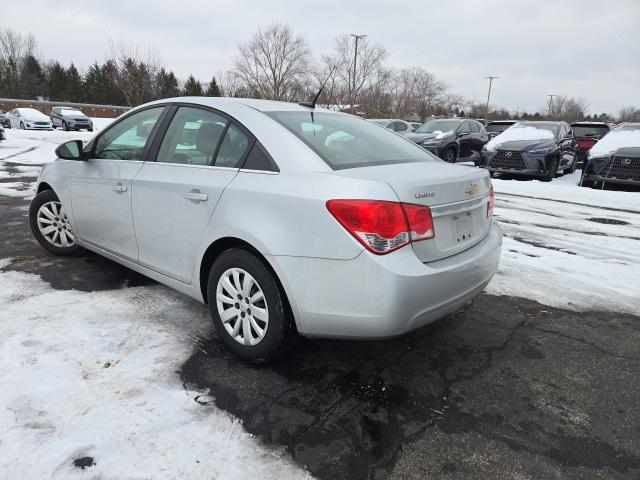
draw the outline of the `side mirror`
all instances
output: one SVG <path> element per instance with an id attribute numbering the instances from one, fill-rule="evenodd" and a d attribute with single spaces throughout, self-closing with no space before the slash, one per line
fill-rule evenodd
<path id="1" fill-rule="evenodd" d="M 470 133 L 470 132 L 458 132 L 457 136 L 460 137 L 466 136 L 471 134 Z"/>
<path id="2" fill-rule="evenodd" d="M 565 140 L 571 140 L 575 137 L 571 134 L 565 134 L 563 138 Z"/>
<path id="3" fill-rule="evenodd" d="M 69 141 L 62 144 L 55 150 L 55 152 L 58 158 L 66 160 L 83 160 L 83 140 L 72 140 L 74 141 Z"/>

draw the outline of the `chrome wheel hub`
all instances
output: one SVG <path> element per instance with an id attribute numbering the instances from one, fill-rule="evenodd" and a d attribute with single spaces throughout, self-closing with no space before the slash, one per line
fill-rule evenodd
<path id="1" fill-rule="evenodd" d="M 234 340 L 242 345 L 251 346 L 256 345 L 262 341 L 267 332 L 269 319 L 268 308 L 262 289 L 254 278 L 247 272 L 240 268 L 232 268 L 225 271 L 218 280 L 216 291 L 216 304 L 219 315 L 225 329 Z"/>
<path id="2" fill-rule="evenodd" d="M 38 210 L 36 219 L 38 228 L 43 237 L 50 243 L 57 247 L 70 247 L 75 245 L 75 237 L 71 229 L 67 215 L 59 201 L 51 201 L 42 205 Z"/>

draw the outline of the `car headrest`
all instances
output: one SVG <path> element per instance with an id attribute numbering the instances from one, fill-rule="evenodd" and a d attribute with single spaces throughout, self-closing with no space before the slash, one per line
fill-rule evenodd
<path id="1" fill-rule="evenodd" d="M 212 156 L 217 145 L 223 130 L 223 126 L 217 123 L 209 122 L 211 123 L 203 123 L 198 130 L 196 137 L 196 148 L 202 153 L 208 156 Z"/>

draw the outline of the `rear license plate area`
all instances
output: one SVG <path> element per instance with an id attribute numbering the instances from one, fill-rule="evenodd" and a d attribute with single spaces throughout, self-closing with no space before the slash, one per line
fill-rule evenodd
<path id="1" fill-rule="evenodd" d="M 471 239 L 472 235 L 472 221 L 470 213 L 465 213 L 458 215 L 453 216 L 453 235 L 457 242 L 458 243 L 462 243 L 467 241 Z"/>

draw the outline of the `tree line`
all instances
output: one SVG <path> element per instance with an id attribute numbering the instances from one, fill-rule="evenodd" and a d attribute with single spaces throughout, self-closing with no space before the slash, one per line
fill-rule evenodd
<path id="1" fill-rule="evenodd" d="M 451 91 L 449 84 L 421 66 L 411 66 L 398 69 L 388 65 L 388 52 L 382 45 L 360 37 L 356 57 L 353 37 L 345 34 L 337 36 L 330 51 L 315 58 L 305 37 L 297 34 L 287 25 L 275 23 L 260 29 L 245 42 L 239 44 L 230 69 L 204 84 L 191 75 L 181 82 L 172 71 L 166 68 L 152 50 L 137 45 L 133 46 L 109 41 L 108 58 L 102 63 L 96 62 L 81 73 L 74 64 L 65 67 L 56 61 L 42 61 L 36 54 L 36 41 L 33 35 L 23 35 L 7 29 L 0 31 L 0 97 L 49 100 L 135 106 L 155 99 L 191 95 L 247 97 L 289 101 L 309 101 L 325 85 L 317 103 L 331 108 L 365 114 L 369 117 L 413 118 L 423 120 L 433 116 L 466 116 L 475 118 L 548 119 L 611 121 L 640 121 L 640 108 L 627 107 L 614 114 L 588 114 L 589 104 L 584 98 L 556 96 L 536 112 L 506 109 L 475 102 Z"/>

